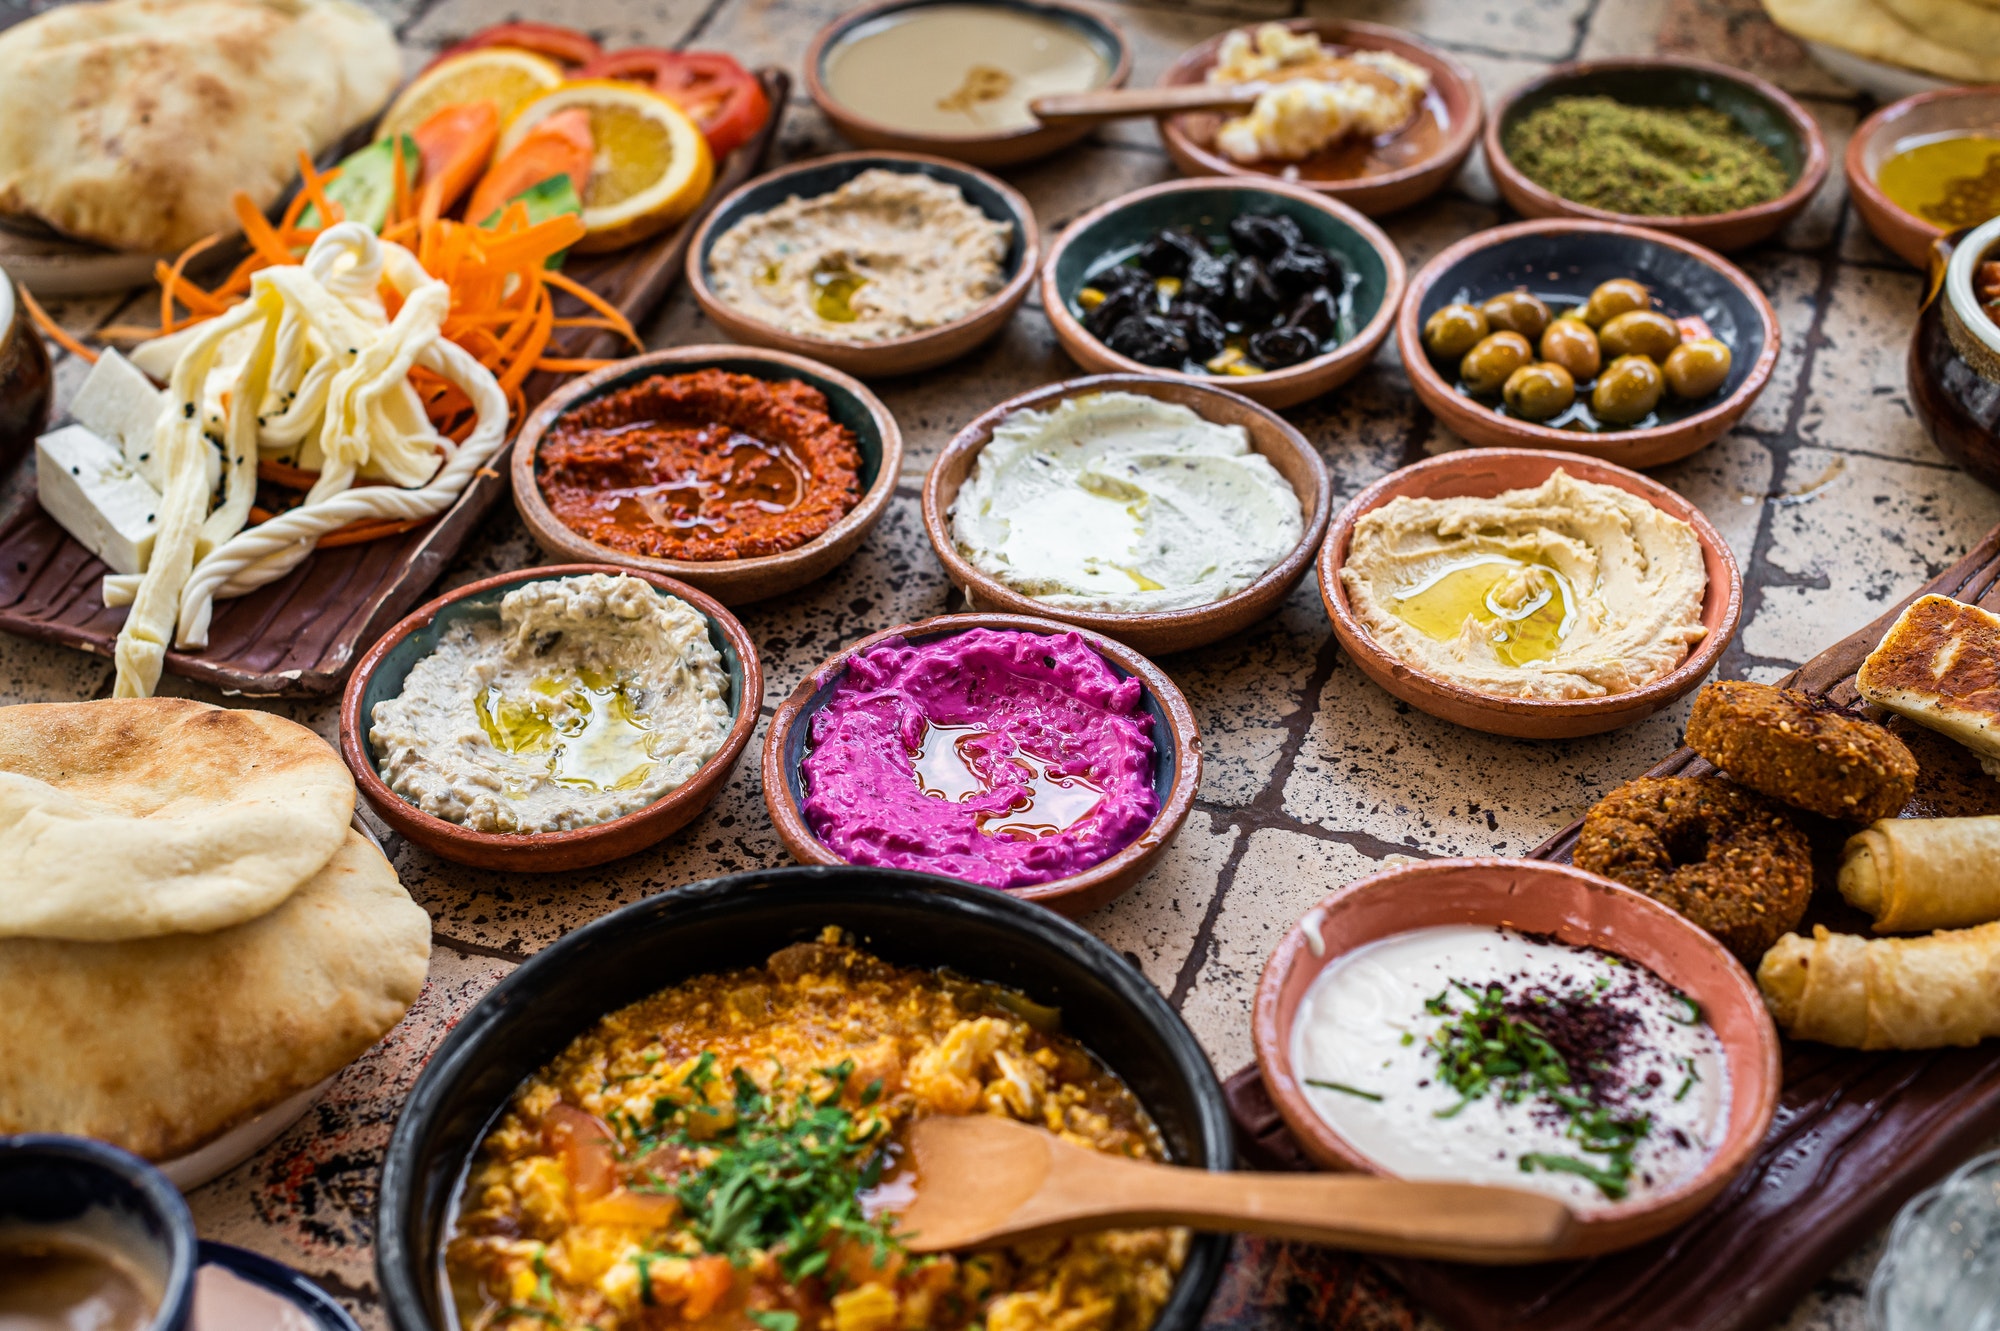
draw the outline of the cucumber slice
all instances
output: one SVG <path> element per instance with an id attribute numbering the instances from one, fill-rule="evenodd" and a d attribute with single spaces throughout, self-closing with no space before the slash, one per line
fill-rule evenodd
<path id="1" fill-rule="evenodd" d="M 582 210 L 581 199 L 569 175 L 565 172 L 536 183 L 508 200 L 508 206 L 517 200 L 526 204 L 530 225 L 537 224 L 564 213 L 580 215 Z M 544 267 L 559 269 L 568 252 L 562 251 L 550 257 Z M 480 222 L 485 228 L 495 225 L 504 212 L 507 204 Z"/>
<path id="2" fill-rule="evenodd" d="M 357 221 L 378 234 L 385 223 L 396 196 L 394 179 L 395 141 L 386 137 L 355 152 L 339 163 L 340 174 L 323 188 L 329 202 L 339 206 L 346 220 Z M 413 137 L 404 134 L 401 139 L 406 188 L 414 192 L 421 168 L 421 154 Z M 317 207 L 309 204 L 299 219 L 302 229 L 323 226 Z"/>

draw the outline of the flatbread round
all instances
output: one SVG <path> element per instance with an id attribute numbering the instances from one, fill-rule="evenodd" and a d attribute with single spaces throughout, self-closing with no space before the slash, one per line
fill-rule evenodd
<path id="1" fill-rule="evenodd" d="M 2000 57 L 2000 12 L 1974 0 L 1875 0 L 1880 7 L 1906 27 L 1934 42 L 1983 57 Z"/>
<path id="2" fill-rule="evenodd" d="M 333 748 L 304 726 L 267 713 L 219 708 L 185 699 L 158 698 L 0 707 L 0 936 L 109 941 L 227 928 L 269 912 L 326 864 L 347 838 L 356 795 L 352 777 Z"/>
<path id="3" fill-rule="evenodd" d="M 1912 30 L 1871 0 L 1762 0 L 1767 11 L 1777 25 L 1802 40 L 1827 44 L 1858 56 L 1955 81 L 1972 82 L 2000 82 L 2000 57 L 1987 56 L 1948 45 Z"/>
<path id="4" fill-rule="evenodd" d="M 225 931 L 118 943 L 81 943 L 34 939 L 0 940 L 0 994 L 5 994 L 7 1036 L 0 1064 L 0 1133 L 57 1132 L 97 1137 L 156 1161 L 181 1156 L 347 1065 L 395 1025 L 416 999 L 426 974 L 431 930 L 426 912 L 412 901 L 379 851 L 351 829 L 339 853 L 320 873 L 269 915 Z"/>

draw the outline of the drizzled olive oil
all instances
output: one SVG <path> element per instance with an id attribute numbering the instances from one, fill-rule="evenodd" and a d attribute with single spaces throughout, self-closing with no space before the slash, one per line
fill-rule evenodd
<path id="1" fill-rule="evenodd" d="M 517 756 L 546 756 L 545 775 L 559 786 L 590 792 L 630 790 L 643 784 L 655 766 L 649 743 L 654 732 L 631 698 L 627 683 L 601 671 L 587 669 L 574 675 L 538 677 L 529 684 L 529 697 L 509 697 L 492 685 L 475 699 L 475 710 L 484 733 L 498 750 Z"/>
<path id="2" fill-rule="evenodd" d="M 1459 638 L 1468 619 L 1493 628 L 1488 637 L 1498 661 L 1516 667 L 1552 658 L 1575 623 L 1578 599 L 1575 588 L 1564 574 L 1549 565 L 1524 561 L 1499 553 L 1486 553 L 1449 563 L 1397 595 L 1391 605 L 1396 616 L 1437 642 Z"/>

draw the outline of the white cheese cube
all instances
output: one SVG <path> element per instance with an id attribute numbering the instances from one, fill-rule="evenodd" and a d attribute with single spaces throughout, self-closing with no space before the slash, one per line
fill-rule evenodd
<path id="1" fill-rule="evenodd" d="M 143 570 L 154 540 L 161 495 L 127 465 L 121 449 L 87 429 L 73 424 L 39 437 L 36 450 L 38 501 L 53 519 L 116 573 L 137 574 Z"/>
<path id="2" fill-rule="evenodd" d="M 147 375 L 113 349 L 104 351 L 70 403 L 71 418 L 101 438 L 120 446 L 127 464 L 157 490 L 163 490 L 165 483 L 162 461 L 153 445 L 157 426 L 167 404 L 166 394 L 154 388 Z"/>

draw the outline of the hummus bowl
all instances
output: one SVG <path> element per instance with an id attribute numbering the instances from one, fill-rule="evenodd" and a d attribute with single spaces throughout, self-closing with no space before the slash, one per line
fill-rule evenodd
<path id="1" fill-rule="evenodd" d="M 1527 449 L 1467 449 L 1444 454 L 1396 471 L 1362 491 L 1333 521 L 1317 562 L 1321 596 L 1342 649 L 1371 681 L 1422 712 L 1486 733 L 1536 739 L 1572 737 L 1600 733 L 1642 720 L 1694 690 L 1713 669 L 1739 626 L 1743 600 L 1741 573 L 1727 544 L 1698 508 L 1669 488 L 1636 472 L 1583 455 Z M 1396 499 L 1486 498 L 1543 485 L 1560 469 L 1575 480 L 1623 490 L 1693 529 L 1706 579 L 1698 611 L 1704 634 L 1674 669 L 1637 689 L 1584 698 L 1501 697 L 1416 667 L 1380 644 L 1358 615 L 1340 573 L 1349 559 L 1359 519 Z"/>
<path id="2" fill-rule="evenodd" d="M 764 798 L 776 829 L 791 854 L 803 864 L 838 865 L 849 863 L 816 832 L 806 813 L 808 793 L 802 769 L 812 745 L 811 724 L 834 701 L 854 659 L 897 638 L 918 649 L 979 629 L 1058 637 L 1075 633 L 1118 681 L 1137 678 L 1142 690 L 1134 714 L 1150 717 L 1151 765 L 1150 795 L 1154 810 L 1137 835 L 1113 853 L 1061 877 L 995 890 L 1075 917 L 1102 906 L 1138 882 L 1165 851 L 1188 814 L 1201 778 L 1200 732 L 1185 698 L 1163 671 L 1133 649 L 1092 632 L 1042 618 L 1008 614 L 972 613 L 942 616 L 873 634 L 847 647 L 809 674 L 775 711 L 763 749 Z"/>
<path id="3" fill-rule="evenodd" d="M 591 564 L 546 566 L 497 575 L 462 586 L 426 604 L 391 628 L 364 656 L 351 675 L 341 701 L 340 750 L 368 804 L 394 831 L 442 858 L 483 869 L 551 873 L 586 868 L 626 856 L 658 843 L 694 819 L 716 795 L 747 743 L 761 711 L 763 691 L 760 663 L 746 630 L 722 605 L 695 589 L 654 572 Z M 731 723 L 719 746 L 687 779 L 644 807 L 603 822 L 561 831 L 486 832 L 432 815 L 390 789 L 368 739 L 376 705 L 401 696 L 412 669 L 435 653 L 448 630 L 463 622 L 500 621 L 502 598 L 523 586 L 591 574 L 632 576 L 685 603 L 701 616 L 727 679 L 726 701 Z"/>

